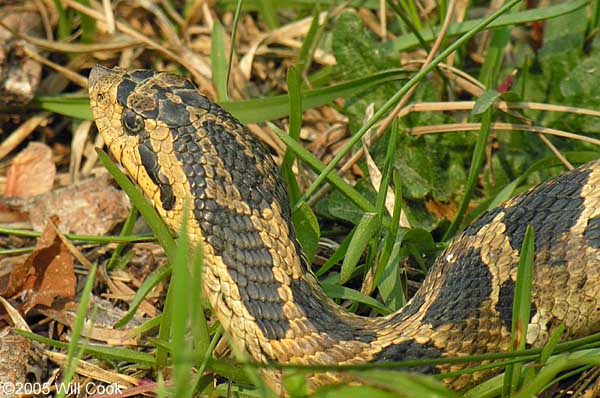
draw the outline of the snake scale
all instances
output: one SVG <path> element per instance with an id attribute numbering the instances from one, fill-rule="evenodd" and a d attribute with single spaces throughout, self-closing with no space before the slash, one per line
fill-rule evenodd
<path id="1" fill-rule="evenodd" d="M 510 343 L 512 307 L 519 253 L 528 223 L 535 229 L 535 259 L 531 316 L 527 332 L 527 345 L 540 347 L 563 322 L 567 326 L 562 338 L 578 337 L 600 330 L 600 162 L 591 162 L 513 198 L 483 216 L 452 241 L 436 261 L 414 298 L 398 312 L 381 318 L 366 318 L 345 311 L 327 297 L 308 268 L 291 223 L 287 194 L 277 168 L 268 150 L 235 118 L 201 94 L 190 81 L 173 75 L 147 70 L 110 69 L 96 65 L 90 75 L 90 99 L 95 122 L 114 158 L 124 167 L 172 230 L 179 232 L 185 200 L 192 203 L 189 238 L 202 246 L 204 253 L 203 290 L 234 345 L 255 360 L 299 364 L 343 364 L 448 357 L 508 350 Z M 326 384 L 347 381 L 346 376 L 332 372 L 308 375 L 310 389 Z M 445 380 L 451 388 L 462 389 L 490 374 L 481 372 Z M 460 370 L 465 364 L 422 367 L 414 370 L 435 373 Z M 264 370 L 264 376 L 275 389 L 281 391 L 280 372 Z"/>

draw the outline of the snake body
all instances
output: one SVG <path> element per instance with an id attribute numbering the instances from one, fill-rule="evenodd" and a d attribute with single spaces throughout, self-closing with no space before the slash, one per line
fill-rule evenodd
<path id="1" fill-rule="evenodd" d="M 527 344 L 541 347 L 562 322 L 567 326 L 562 338 L 578 337 L 600 330 L 600 162 L 591 162 L 513 198 L 474 222 L 441 253 L 414 298 L 401 311 L 382 318 L 367 318 L 348 313 L 327 297 L 309 270 L 291 224 L 287 194 L 277 168 L 268 150 L 235 118 L 201 94 L 190 81 L 170 74 L 144 70 L 127 71 L 96 66 L 90 74 L 90 98 L 94 119 L 112 155 L 126 169 L 173 231 L 180 231 L 185 200 L 192 203 L 192 218 L 189 223 L 190 239 L 204 247 L 203 289 L 219 320 L 237 348 L 248 353 L 254 360 L 299 364 L 343 364 L 448 357 L 507 350 L 510 345 L 512 305 L 521 246 L 528 223 L 535 229 L 535 260 L 531 315 L 527 332 Z M 309 375 L 310 389 L 330 383 L 348 381 L 346 376 L 331 372 Z M 481 372 L 446 380 L 453 389 L 463 388 L 490 374 Z M 429 373 L 449 372 L 464 368 L 465 363 L 412 369 Z M 280 372 L 265 370 L 265 376 L 276 390 L 281 390 Z"/>

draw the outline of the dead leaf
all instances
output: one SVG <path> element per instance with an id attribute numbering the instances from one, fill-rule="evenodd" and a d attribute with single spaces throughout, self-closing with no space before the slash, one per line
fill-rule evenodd
<path id="1" fill-rule="evenodd" d="M 444 203 L 432 200 L 425 200 L 425 207 L 428 213 L 434 216 L 439 219 L 445 219 L 452 220 L 455 218 L 458 207 L 456 203 Z M 472 209 L 475 206 L 471 206 Z"/>
<path id="2" fill-rule="evenodd" d="M 7 172 L 5 195 L 7 197 L 13 197 L 26 198 L 42 194 L 52 190 L 53 185 L 56 174 L 56 168 L 52 158 L 52 151 L 50 147 L 42 143 L 36 142 L 31 142 L 25 149 L 14 158 Z"/>
<path id="3" fill-rule="evenodd" d="M 82 181 L 73 185 L 25 200 L 6 199 L 2 202 L 11 209 L 28 214 L 32 229 L 42 231 L 48 218 L 53 215 L 57 215 L 60 219 L 59 230 L 63 233 L 70 233 L 86 235 L 104 235 L 113 229 L 115 225 L 121 222 L 127 217 L 130 207 L 129 201 L 124 193 L 110 185 L 107 175 Z"/>
<path id="4" fill-rule="evenodd" d="M 10 297 L 20 294 L 24 294 L 26 298 L 22 308 L 25 313 L 39 304 L 50 307 L 56 298 L 61 297 L 70 299 L 74 297 L 76 282 L 73 265 L 73 258 L 67 247 L 63 244 L 54 224 L 58 221 L 56 217 L 53 217 L 38 240 L 34 250 L 21 265 L 16 267 L 9 276 L 6 288 L 0 290 L 0 295 L 4 297 Z"/>

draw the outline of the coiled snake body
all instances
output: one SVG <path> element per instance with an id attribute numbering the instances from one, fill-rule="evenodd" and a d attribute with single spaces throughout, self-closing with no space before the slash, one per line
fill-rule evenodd
<path id="1" fill-rule="evenodd" d="M 400 312 L 381 318 L 365 318 L 344 311 L 325 295 L 305 263 L 291 223 L 287 195 L 275 164 L 265 147 L 231 115 L 199 93 L 190 81 L 165 73 L 144 70 L 128 71 L 97 66 L 90 73 L 90 99 L 95 121 L 109 149 L 153 203 L 161 216 L 174 231 L 180 231 L 184 201 L 189 200 L 194 205 L 189 238 L 202 245 L 204 253 L 203 288 L 219 320 L 237 347 L 249 353 L 253 360 L 300 364 L 342 364 L 455 356 L 507 350 L 510 342 L 512 307 L 519 253 L 527 224 L 534 226 L 536 254 L 532 296 L 532 311 L 527 333 L 527 344 L 540 347 L 562 322 L 567 326 L 562 338 L 585 335 L 600 330 L 600 163 L 592 162 L 515 197 L 479 219 L 450 244 L 431 269 L 420 290 Z M 346 380 L 339 373 L 310 374 L 310 388 Z M 451 388 L 460 389 L 489 374 L 481 372 L 448 380 Z M 431 373 L 460 370 L 464 364 L 417 369 Z M 265 370 L 265 376 L 276 389 L 281 389 L 280 372 Z"/>

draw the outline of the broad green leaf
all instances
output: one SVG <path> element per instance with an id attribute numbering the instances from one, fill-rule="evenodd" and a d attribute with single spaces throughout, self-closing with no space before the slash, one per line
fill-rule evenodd
<path id="1" fill-rule="evenodd" d="M 471 115 L 479 115 L 483 113 L 492 107 L 495 101 L 500 97 L 500 93 L 495 90 L 491 89 L 485 91 L 477 100 L 471 112 Z"/>
<path id="2" fill-rule="evenodd" d="M 375 235 L 379 230 L 381 226 L 380 216 L 378 214 L 368 212 L 363 214 L 361 220 L 358 224 L 346 255 L 342 264 L 339 283 L 344 284 L 351 278 L 362 255 L 369 242 L 373 239 Z"/>
<path id="3" fill-rule="evenodd" d="M 373 298 L 353 289 L 333 283 L 320 283 L 323 289 L 329 297 L 355 301 L 356 302 L 365 304 L 378 311 L 381 315 L 386 315 L 392 312 L 389 309 Z"/>

